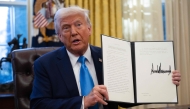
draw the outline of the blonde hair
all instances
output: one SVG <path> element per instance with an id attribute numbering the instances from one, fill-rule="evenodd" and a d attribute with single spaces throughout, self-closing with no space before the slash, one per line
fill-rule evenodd
<path id="1" fill-rule="evenodd" d="M 55 13 L 54 20 L 55 33 L 58 34 L 59 34 L 60 29 L 59 31 L 60 27 L 61 29 L 60 24 L 61 20 L 66 17 L 77 14 L 81 14 L 84 15 L 87 22 L 88 26 L 91 26 L 91 23 L 89 17 L 89 11 L 86 9 L 84 9 L 78 6 L 69 6 L 71 7 L 61 8 Z"/>

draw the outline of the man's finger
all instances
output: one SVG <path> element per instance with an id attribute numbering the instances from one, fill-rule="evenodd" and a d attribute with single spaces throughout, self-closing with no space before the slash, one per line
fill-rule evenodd
<path id="1" fill-rule="evenodd" d="M 178 86 L 179 86 L 179 82 L 177 81 L 173 81 L 173 84 L 177 85 Z"/>

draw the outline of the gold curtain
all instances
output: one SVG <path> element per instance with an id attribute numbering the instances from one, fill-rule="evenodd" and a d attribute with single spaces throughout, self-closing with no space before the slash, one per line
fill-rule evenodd
<path id="1" fill-rule="evenodd" d="M 162 15 L 162 7 L 161 0 L 122 0 L 123 14 L 123 34 L 125 39 L 129 41 L 151 41 L 155 40 L 158 41 L 162 41 L 163 39 L 163 34 Z"/>
<path id="2" fill-rule="evenodd" d="M 92 26 L 92 34 L 90 40 L 90 44 L 101 47 L 101 39 L 100 35 L 102 34 L 114 37 L 120 38 L 124 37 L 122 35 L 122 13 L 121 0 L 65 0 L 65 7 L 71 6 L 73 5 L 77 5 L 83 8 L 85 8 L 89 10 L 89 16 L 91 20 Z"/>
<path id="3" fill-rule="evenodd" d="M 179 103 L 176 105 L 183 105 L 190 104 L 190 72 L 190 48 L 190 31 L 189 33 L 190 27 L 190 20 L 189 22 L 190 14 L 190 7 L 189 9 L 190 1 L 188 0 L 166 0 L 166 18 L 167 36 L 167 40 L 172 40 L 174 41 L 175 55 L 175 60 L 177 69 L 181 72 L 182 77 L 180 78 L 182 79 L 181 82 L 180 86 L 178 88 L 178 97 Z"/>

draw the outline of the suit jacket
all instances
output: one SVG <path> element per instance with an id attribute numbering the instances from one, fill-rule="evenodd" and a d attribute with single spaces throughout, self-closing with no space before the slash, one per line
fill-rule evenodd
<path id="1" fill-rule="evenodd" d="M 34 63 L 34 77 L 32 93 L 30 97 L 31 100 L 30 105 L 31 109 L 79 109 L 81 108 L 82 100 L 82 96 L 79 95 L 78 87 L 75 78 L 74 72 L 68 55 L 65 47 L 61 47 L 60 49 L 50 52 L 44 55 L 37 59 Z M 96 73 L 98 81 L 98 84 L 103 84 L 103 83 L 102 62 L 98 60 L 103 58 L 102 57 L 102 52 L 100 48 L 94 46 L 90 46 L 91 50 L 91 54 L 94 62 Z M 109 106 L 104 106 L 104 109 L 117 109 L 117 103 L 115 102 L 109 103 L 108 101 Z"/>
<path id="2" fill-rule="evenodd" d="M 50 52 L 44 55 L 37 59 L 34 63 L 34 76 L 33 87 L 31 97 L 30 95 L 31 100 L 30 104 L 31 108 L 40 109 L 80 109 L 82 102 L 82 96 L 79 96 L 79 93 L 72 66 L 68 55 L 65 47 L 61 47 L 60 49 Z M 90 45 L 92 57 L 94 62 L 96 72 L 98 81 L 98 84 L 103 84 L 102 67 L 102 62 L 99 61 L 99 59 L 102 59 L 101 49 L 97 47 L 91 46 Z"/>

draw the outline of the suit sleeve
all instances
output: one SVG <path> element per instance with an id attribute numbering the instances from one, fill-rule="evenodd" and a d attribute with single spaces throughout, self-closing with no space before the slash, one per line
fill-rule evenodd
<path id="1" fill-rule="evenodd" d="M 80 109 L 82 105 L 82 96 L 70 97 L 64 98 L 58 97 L 54 97 L 53 94 L 52 85 L 49 77 L 48 76 L 47 72 L 43 65 L 41 64 L 39 60 L 34 62 L 34 78 L 32 92 L 30 98 L 30 108 L 33 109 Z"/>

